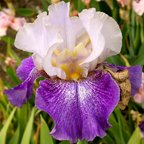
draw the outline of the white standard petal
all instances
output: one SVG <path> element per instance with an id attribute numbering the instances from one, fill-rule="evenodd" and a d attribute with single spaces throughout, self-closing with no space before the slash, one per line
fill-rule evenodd
<path id="1" fill-rule="evenodd" d="M 19 49 L 26 51 L 35 53 L 43 57 L 46 55 L 49 48 L 56 43 L 61 42 L 62 42 L 62 38 L 61 40 L 59 33 L 58 35 L 58 31 L 51 26 L 48 20 L 48 17 L 46 12 L 39 14 L 38 17 L 34 23 L 28 23 L 24 24 L 24 25 L 18 32 L 16 36 L 15 42 L 15 46 Z"/>
<path id="2" fill-rule="evenodd" d="M 64 39 L 62 46 L 61 44 L 60 48 L 63 49 L 67 48 L 72 50 L 75 46 L 77 36 L 83 29 L 83 27 L 79 18 L 77 17 L 69 17 L 70 3 L 59 2 L 59 3 L 51 5 L 48 7 L 49 15 L 49 19 L 50 21 L 53 25 L 55 27 L 59 30 L 61 37 L 62 35 L 63 41 Z"/>
<path id="3" fill-rule="evenodd" d="M 92 9 L 84 10 L 79 14 L 79 16 L 80 18 L 84 27 L 88 34 L 89 35 L 92 46 L 92 51 L 89 57 L 85 59 L 82 63 L 82 64 L 86 64 L 89 63 L 94 60 L 98 58 L 102 52 L 104 48 L 105 42 L 102 34 L 101 33 L 102 25 L 103 25 L 101 21 L 96 17 L 95 16 L 96 12 L 94 8 L 90 8 Z"/>
<path id="4" fill-rule="evenodd" d="M 82 64 L 83 65 L 87 63 L 89 63 L 89 69 L 91 70 L 99 63 L 103 61 L 108 57 L 119 53 L 121 49 L 122 43 L 122 34 L 118 25 L 115 20 L 106 14 L 102 12 L 96 12 L 94 8 L 87 10 L 83 10 L 79 15 L 82 22 L 85 28 L 89 35 L 92 45 L 92 52 L 90 56 L 86 59 L 85 60 Z"/>
<path id="5" fill-rule="evenodd" d="M 98 63 L 103 62 L 106 58 L 116 54 L 120 53 L 122 45 L 122 34 L 118 24 L 117 23 L 113 18 L 102 12 L 96 12 L 95 16 L 98 20 L 102 22 L 103 26 L 102 24 L 101 34 L 103 35 L 105 43 L 105 46 L 103 51 L 99 57 Z"/>

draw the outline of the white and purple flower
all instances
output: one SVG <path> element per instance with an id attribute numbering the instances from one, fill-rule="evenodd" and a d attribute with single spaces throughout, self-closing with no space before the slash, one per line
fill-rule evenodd
<path id="1" fill-rule="evenodd" d="M 17 70 L 17 74 L 23 82 L 22 84 L 6 91 L 8 98 L 13 105 L 20 107 L 31 97 L 33 84 L 35 79 L 41 76 L 45 77 L 45 80 L 40 81 L 40 85 L 38 89 L 37 87 L 35 102 L 36 107 L 48 113 L 55 121 L 55 125 L 51 133 L 53 137 L 59 140 L 68 140 L 75 142 L 85 139 L 91 141 L 97 136 L 102 137 L 106 135 L 105 131 L 110 125 L 108 121 L 109 116 L 117 105 L 120 99 L 120 88 L 116 80 L 112 77 L 110 73 L 104 70 L 104 67 L 110 68 L 112 71 L 117 72 L 127 70 L 129 74 L 129 78 L 131 85 L 131 94 L 134 95 L 140 87 L 141 81 L 141 73 L 142 69 L 140 66 L 128 67 L 111 65 L 103 62 L 107 57 L 120 53 L 122 42 L 122 35 L 119 27 L 115 20 L 102 12 L 98 12 L 93 8 L 81 12 L 78 17 L 69 17 L 69 3 L 60 2 L 49 6 L 49 16 L 46 12 L 40 13 L 34 23 L 26 23 L 19 31 L 16 37 L 15 46 L 19 49 L 33 53 L 32 57 L 24 59 Z"/>

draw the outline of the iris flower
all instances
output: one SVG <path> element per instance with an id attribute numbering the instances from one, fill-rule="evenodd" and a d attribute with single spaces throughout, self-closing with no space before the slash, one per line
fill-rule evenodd
<path id="1" fill-rule="evenodd" d="M 78 139 L 92 141 L 96 136 L 101 137 L 105 136 L 106 134 L 105 130 L 110 127 L 108 120 L 110 115 L 118 104 L 120 100 L 121 91 L 124 91 L 120 84 L 127 79 L 130 85 L 129 89 L 132 95 L 136 93 L 140 86 L 141 82 L 141 72 L 142 70 L 140 66 L 128 67 L 112 65 L 104 62 L 106 58 L 119 53 L 121 49 L 122 41 L 122 35 L 119 27 L 115 20 L 102 12 L 98 12 L 93 8 L 83 10 L 78 16 L 72 17 L 69 16 L 69 10 L 70 8 L 69 3 L 59 2 L 59 3 L 48 6 L 49 15 L 46 12 L 40 13 L 34 23 L 27 23 L 18 31 L 15 42 L 15 46 L 21 50 L 33 53 L 31 57 L 24 59 L 17 70 L 17 74 L 23 82 L 19 85 L 6 91 L 9 101 L 14 105 L 20 107 L 31 97 L 34 80 L 39 77 L 43 76 L 46 80 L 41 80 L 39 86 L 36 91 L 35 104 L 37 108 L 49 114 L 54 119 L 55 125 L 50 134 L 56 139 L 61 140 L 68 140 L 75 143 Z M 115 75 L 122 72 L 127 72 L 126 78 L 121 79 L 119 74 L 116 80 Z"/>

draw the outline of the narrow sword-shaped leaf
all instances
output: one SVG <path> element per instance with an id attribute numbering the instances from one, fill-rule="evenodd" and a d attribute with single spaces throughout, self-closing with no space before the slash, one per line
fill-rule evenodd
<path id="1" fill-rule="evenodd" d="M 49 129 L 45 121 L 41 115 L 40 117 L 41 121 L 41 125 L 40 136 L 40 144 L 48 144 L 46 143 L 50 144 L 54 144 L 52 137 L 49 135 L 50 130 Z"/>
<path id="2" fill-rule="evenodd" d="M 31 134 L 33 126 L 34 116 L 35 110 L 33 107 L 30 118 L 28 122 L 25 130 L 22 138 L 21 144 L 29 144 L 30 142 Z"/>
<path id="3" fill-rule="evenodd" d="M 7 131 L 11 122 L 13 117 L 16 110 L 16 108 L 14 108 L 6 122 L 2 129 L 1 128 L 0 135 L 0 144 L 6 144 L 6 137 Z"/>

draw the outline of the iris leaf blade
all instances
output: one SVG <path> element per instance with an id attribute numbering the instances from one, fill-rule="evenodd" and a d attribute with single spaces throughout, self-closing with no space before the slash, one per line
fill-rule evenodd
<path id="1" fill-rule="evenodd" d="M 28 122 L 25 130 L 22 138 L 21 144 L 29 144 L 30 142 L 31 135 L 33 126 L 34 116 L 35 110 L 33 107 L 30 118 Z"/>
<path id="2" fill-rule="evenodd" d="M 6 137 L 7 131 L 12 120 L 16 110 L 16 108 L 14 108 L 7 120 L 5 124 L 1 130 L 0 133 L 0 144 L 6 144 Z"/>
<path id="3" fill-rule="evenodd" d="M 54 144 L 52 137 L 49 135 L 50 130 L 49 129 L 45 121 L 41 115 L 40 117 L 41 121 L 41 125 L 40 136 L 40 144 L 47 144 L 48 141 L 49 143 L 50 144 Z"/>
<path id="4" fill-rule="evenodd" d="M 18 127 L 16 131 L 10 141 L 9 144 L 19 144 L 19 138 L 20 132 L 20 128 Z"/>
<path id="5" fill-rule="evenodd" d="M 140 130 L 139 127 L 137 127 L 130 138 L 128 142 L 128 144 L 141 144 L 141 139 L 142 139 L 140 134 Z"/>

